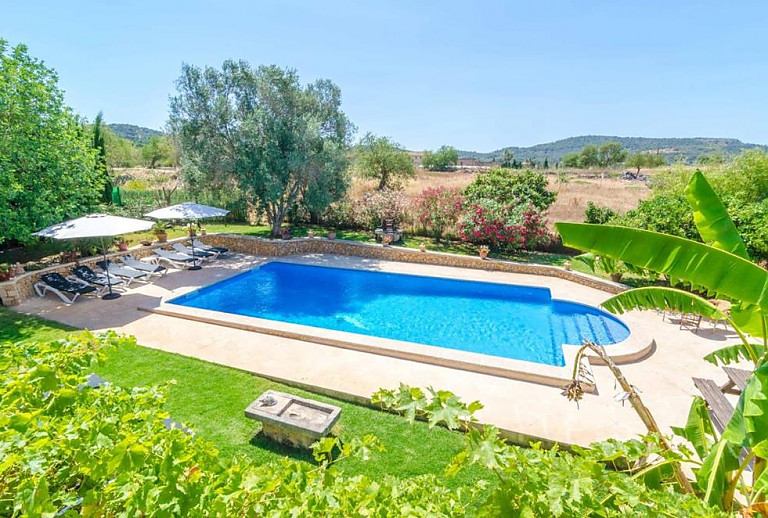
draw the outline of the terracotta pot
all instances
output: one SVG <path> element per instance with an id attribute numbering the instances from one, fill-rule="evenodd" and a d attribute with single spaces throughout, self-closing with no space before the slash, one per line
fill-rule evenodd
<path id="1" fill-rule="evenodd" d="M 4 282 L 10 280 L 13 276 L 13 272 L 8 272 L 6 273 L 0 273 L 0 282 Z"/>
<path id="2" fill-rule="evenodd" d="M 197 234 L 195 229 L 189 229 L 188 231 L 188 235 L 191 237 L 195 237 Z"/>
<path id="3" fill-rule="evenodd" d="M 621 279 L 622 278 L 622 274 L 620 273 L 611 273 L 610 276 L 611 281 L 618 283 Z"/>
<path id="4" fill-rule="evenodd" d="M 200 229 L 201 236 L 206 236 L 207 234 L 207 229 L 204 227 Z"/>
<path id="5" fill-rule="evenodd" d="M 421 243 L 419 248 L 421 252 L 426 252 L 426 245 L 423 243 Z"/>
<path id="6" fill-rule="evenodd" d="M 566 271 L 570 271 L 571 269 L 571 265 L 570 261 L 566 261 L 563 266 Z"/>
<path id="7" fill-rule="evenodd" d="M 118 250 L 121 251 L 127 251 L 128 249 L 128 244 L 126 243 L 118 243 Z"/>
<path id="8" fill-rule="evenodd" d="M 309 238 L 313 238 L 315 237 L 314 232 L 311 228 L 309 231 L 308 229 L 307 237 Z"/>
<path id="9" fill-rule="evenodd" d="M 488 257 L 489 252 L 488 251 L 481 250 L 479 253 L 480 258 L 486 260 Z"/>
<path id="10" fill-rule="evenodd" d="M 327 238 L 332 240 L 335 239 L 336 239 L 336 232 L 334 231 L 330 231 L 327 236 Z"/>
<path id="11" fill-rule="evenodd" d="M 162 233 L 160 234 L 156 234 L 157 239 L 159 243 L 163 243 L 167 242 L 167 233 Z"/>

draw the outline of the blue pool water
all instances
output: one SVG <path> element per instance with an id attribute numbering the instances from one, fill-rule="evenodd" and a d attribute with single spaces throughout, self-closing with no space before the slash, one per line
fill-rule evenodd
<path id="1" fill-rule="evenodd" d="M 564 365 L 562 344 L 581 344 L 584 339 L 604 345 L 619 342 L 627 338 L 630 332 L 623 323 L 600 309 L 576 303 L 551 298 L 549 289 L 378 272 L 275 262 L 271 263 L 171 300 L 173 304 L 368 335 L 560 366 Z"/>

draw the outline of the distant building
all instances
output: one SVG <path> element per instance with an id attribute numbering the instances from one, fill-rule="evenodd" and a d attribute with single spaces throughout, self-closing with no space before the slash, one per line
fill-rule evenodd
<path id="1" fill-rule="evenodd" d="M 422 167 L 422 160 L 424 155 L 424 151 L 407 151 L 407 152 L 411 158 L 414 165 L 418 167 Z"/>
<path id="2" fill-rule="evenodd" d="M 457 165 L 457 169 L 488 169 L 500 165 L 496 162 L 484 162 L 474 158 L 460 158 Z M 419 168 L 423 167 L 422 161 L 424 155 L 424 151 L 407 151 L 414 165 Z"/>

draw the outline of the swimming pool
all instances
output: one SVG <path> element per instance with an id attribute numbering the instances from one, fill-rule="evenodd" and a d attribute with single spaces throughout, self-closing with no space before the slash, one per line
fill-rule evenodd
<path id="1" fill-rule="evenodd" d="M 619 320 L 598 308 L 552 298 L 548 288 L 531 287 L 280 262 L 275 261 L 168 301 L 172 304 L 380 337 L 557 366 L 565 365 L 562 346 L 589 340 L 605 345 L 621 342 L 629 336 L 629 329 Z"/>

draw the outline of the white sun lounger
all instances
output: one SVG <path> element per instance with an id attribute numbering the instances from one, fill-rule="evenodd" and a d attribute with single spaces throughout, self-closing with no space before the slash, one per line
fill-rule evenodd
<path id="1" fill-rule="evenodd" d="M 206 251 L 199 249 L 194 249 L 194 250 L 179 243 L 172 244 L 173 249 L 180 253 L 195 257 L 201 260 L 214 259 L 218 256 L 218 252 Z"/>
<path id="2" fill-rule="evenodd" d="M 187 254 L 179 253 L 158 248 L 153 251 L 158 260 L 164 261 L 176 268 L 182 269 L 195 262 L 195 258 Z"/>
<path id="3" fill-rule="evenodd" d="M 136 270 L 132 268 L 119 266 L 114 263 L 110 262 L 99 261 L 97 264 L 102 270 L 108 271 L 109 274 L 119 277 L 125 281 L 127 288 L 133 281 L 137 281 L 147 283 L 150 279 L 149 273 Z"/>
<path id="4" fill-rule="evenodd" d="M 154 275 L 165 275 L 167 272 L 167 267 L 157 264 L 142 262 L 131 255 L 127 255 L 119 257 L 119 260 L 126 266 L 139 271 L 146 272 L 151 276 Z"/>

